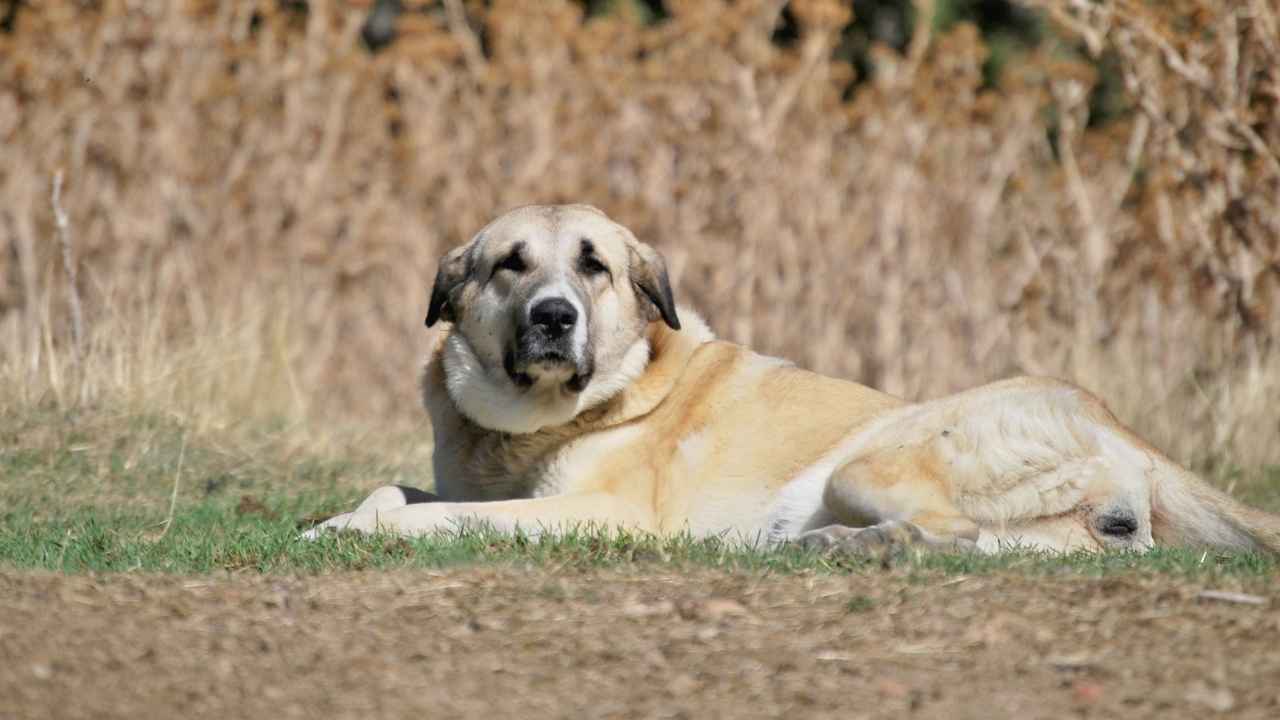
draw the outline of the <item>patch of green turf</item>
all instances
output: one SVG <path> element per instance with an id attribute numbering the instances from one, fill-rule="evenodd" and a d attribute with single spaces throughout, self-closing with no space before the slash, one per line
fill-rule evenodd
<path id="1" fill-rule="evenodd" d="M 197 433 L 174 419 L 155 415 L 113 416 L 101 412 L 76 415 L 49 412 L 0 416 L 0 511 L 17 518 L 26 515 L 42 520 L 59 521 L 91 512 L 100 516 L 127 513 L 165 516 L 173 499 L 179 511 L 202 505 L 234 504 L 245 494 L 260 497 L 280 495 L 310 498 L 310 510 L 338 510 L 378 485 L 391 483 L 430 484 L 430 467 L 419 457 L 416 464 L 382 458 L 374 451 L 335 451 L 325 454 L 297 449 L 285 431 L 251 428 L 219 433 Z"/>
<path id="2" fill-rule="evenodd" d="M 51 522 L 8 513 L 0 524 L 0 566 L 70 572 L 167 572 L 187 574 L 247 570 L 261 572 L 318 573 L 331 571 L 409 567 L 432 568 L 474 563 L 491 563 L 563 569 L 628 566 L 710 567 L 741 571 L 792 573 L 811 572 L 845 574 L 876 573 L 887 567 L 904 568 L 925 577 L 1015 572 L 1033 574 L 1067 573 L 1094 576 L 1129 573 L 1153 573 L 1207 578 L 1221 576 L 1280 577 L 1280 565 L 1271 557 L 1249 554 L 1218 554 L 1165 548 L 1148 554 L 1052 554 L 1015 551 L 994 556 L 906 553 L 890 558 L 825 555 L 792 547 L 761 548 L 717 538 L 703 539 L 684 535 L 666 538 L 583 527 L 548 537 L 511 536 L 478 529 L 462 529 L 436 537 L 408 540 L 387 536 L 329 534 L 314 542 L 299 540 L 296 520 L 317 505 L 281 496 L 245 507 L 216 502 L 202 503 L 177 514 L 166 531 L 159 516 L 87 511 Z"/>
<path id="3" fill-rule="evenodd" d="M 161 417 L 0 417 L 0 567 L 61 571 L 205 573 L 231 571 L 307 573 L 399 567 L 436 567 L 472 563 L 499 563 L 560 568 L 631 566 L 696 566 L 760 572 L 875 573 L 886 567 L 904 568 L 922 578 L 1000 572 L 1083 574 L 1154 573 L 1201 577 L 1225 575 L 1280 579 L 1280 564 L 1266 556 L 1166 549 L 1146 554 L 1059 555 L 1013 551 L 994 556 L 907 553 L 891 559 L 822 555 L 792 547 L 764 548 L 718 538 L 700 539 L 685 535 L 668 538 L 605 531 L 589 527 L 539 539 L 470 529 L 421 540 L 330 534 L 313 543 L 299 540 L 298 519 L 350 509 L 371 488 L 396 481 L 429 488 L 426 465 L 385 463 L 373 453 L 319 456 L 296 450 L 269 434 L 243 433 L 231 439 L 194 434 L 172 419 Z M 1280 508 L 1280 467 L 1241 484 L 1262 507 Z"/>
<path id="4" fill-rule="evenodd" d="M 1249 472 L 1241 468 L 1234 468 L 1217 481 L 1220 486 L 1228 488 L 1232 495 L 1241 501 L 1252 506 L 1275 513 L 1280 513 L 1280 466 L 1269 466 L 1253 472 Z"/>

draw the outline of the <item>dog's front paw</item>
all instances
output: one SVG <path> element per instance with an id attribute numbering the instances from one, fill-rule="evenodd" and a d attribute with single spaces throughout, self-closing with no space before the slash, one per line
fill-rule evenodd
<path id="1" fill-rule="evenodd" d="M 313 541 L 330 532 L 348 529 L 352 529 L 351 524 L 355 513 L 345 513 L 337 515 L 317 524 L 305 531 L 299 536 L 301 540 Z"/>
<path id="2" fill-rule="evenodd" d="M 387 485 L 376 489 L 357 506 L 355 510 L 312 523 L 314 525 L 301 534 L 301 539 L 308 540 L 316 539 L 328 531 L 339 530 L 350 530 L 370 532 L 376 529 L 377 520 L 387 514 L 410 505 L 439 502 L 438 496 L 412 487 L 392 485 Z"/>

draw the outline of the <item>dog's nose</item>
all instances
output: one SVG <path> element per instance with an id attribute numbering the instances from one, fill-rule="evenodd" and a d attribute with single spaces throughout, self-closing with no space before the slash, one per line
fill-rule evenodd
<path id="1" fill-rule="evenodd" d="M 562 335 L 573 328 L 578 318 L 578 310 L 566 299 L 557 297 L 540 300 L 530 310 L 530 321 L 533 326 L 542 327 L 549 336 L 554 337 Z"/>

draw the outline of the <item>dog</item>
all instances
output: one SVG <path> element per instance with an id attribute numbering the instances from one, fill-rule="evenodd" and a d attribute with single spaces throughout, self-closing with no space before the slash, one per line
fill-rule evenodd
<path id="1" fill-rule="evenodd" d="M 435 495 L 394 485 L 376 490 L 352 512 L 333 517 L 306 533 L 313 538 L 330 528 L 420 536 L 474 522 L 505 532 L 544 533 L 583 523 L 660 534 L 721 535 L 752 543 L 787 544 L 856 552 L 912 548 L 993 552 L 1015 546 L 1061 551 L 1144 550 L 1165 543 L 1280 553 L 1280 519 L 1240 504 L 1181 467 L 1120 423 L 1095 395 L 1061 380 L 1021 376 L 940 399 L 914 404 L 859 384 L 823 376 L 715 338 L 702 318 L 675 303 L 664 260 L 658 252 L 593 206 L 524 206 L 503 214 L 440 260 L 425 325 L 448 324 L 422 373 L 423 400 L 433 425 Z"/>

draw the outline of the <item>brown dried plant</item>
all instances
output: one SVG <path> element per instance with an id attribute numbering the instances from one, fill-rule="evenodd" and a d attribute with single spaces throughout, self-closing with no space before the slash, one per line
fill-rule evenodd
<path id="1" fill-rule="evenodd" d="M 1269 3 L 1038 1 L 1060 34 L 1008 67 L 997 87 L 983 83 L 985 48 L 970 25 L 935 34 L 921 21 L 905 53 L 876 49 L 876 73 L 847 94 L 854 71 L 830 53 L 850 13 L 836 0 L 791 1 L 801 36 L 793 45 L 769 42 L 785 1 L 672 1 L 667 21 L 643 28 L 621 16 L 584 19 L 578 6 L 562 2 L 446 2 L 441 12 L 402 15 L 399 41 L 373 56 L 357 40 L 367 3 L 248 3 L 65 1 L 23 7 L 13 34 L 0 34 L 0 386 L 5 406 L 93 404 L 173 412 L 214 424 L 264 416 L 385 426 L 421 421 L 414 390 L 416 368 L 431 339 L 421 321 L 436 257 L 504 209 L 527 202 L 583 201 L 599 205 L 666 253 L 680 298 L 703 310 L 722 336 L 911 398 L 930 397 L 1019 372 L 1071 378 L 1107 397 L 1116 411 L 1180 460 L 1251 465 L 1280 462 L 1280 363 L 1276 355 L 1280 270 L 1280 17 Z M 85 365 L 75 370 L 48 188 L 59 167 L 66 171 L 61 201 L 74 228 L 85 308 Z M 1089 128 L 1086 101 L 1098 74 L 1069 50 L 1076 42 L 1095 58 L 1118 57 L 1130 108 L 1118 121 Z"/>

